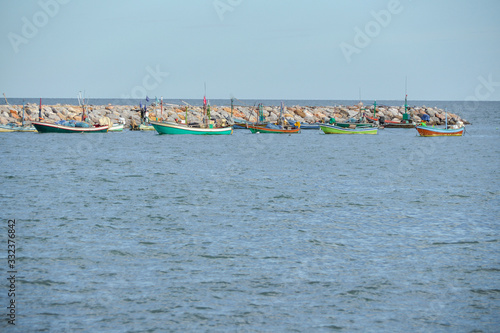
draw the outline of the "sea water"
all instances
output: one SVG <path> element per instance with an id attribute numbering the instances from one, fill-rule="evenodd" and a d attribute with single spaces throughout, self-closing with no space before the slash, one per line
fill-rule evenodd
<path id="1" fill-rule="evenodd" d="M 376 135 L 325 135 L 314 129 L 292 135 L 251 134 L 248 130 L 236 130 L 232 136 L 161 136 L 154 132 L 131 132 L 96 134 L 67 134 L 7 133 L 0 134 L 1 174 L 1 246 L 7 260 L 8 220 L 16 220 L 16 326 L 8 324 L 8 260 L 0 264 L 2 321 L 0 328 L 21 332 L 46 332 L 277 331 L 401 331 L 494 332 L 500 327 L 499 137 L 499 103 L 481 103 L 473 109 L 464 103 L 461 115 L 473 122 L 463 137 L 422 138 L 412 129 L 383 129 Z M 434 106 L 445 107 L 453 102 L 436 102 Z"/>

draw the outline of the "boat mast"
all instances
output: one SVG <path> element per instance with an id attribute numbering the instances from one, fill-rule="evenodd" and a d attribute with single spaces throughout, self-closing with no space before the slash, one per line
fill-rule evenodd
<path id="1" fill-rule="evenodd" d="M 376 118 L 376 105 L 377 107 L 376 101 L 374 101 L 374 105 L 373 118 Z"/>
<path id="2" fill-rule="evenodd" d="M 278 124 L 283 125 L 284 125 L 283 118 L 284 103 L 282 102 L 281 101 L 280 110 L 280 123 Z"/>
<path id="3" fill-rule="evenodd" d="M 407 76 L 405 79 L 405 113 L 407 113 Z"/>
<path id="4" fill-rule="evenodd" d="M 264 122 L 263 109 L 263 105 L 261 102 L 259 105 L 259 118 L 258 122 Z"/>
<path id="5" fill-rule="evenodd" d="M 78 96 L 78 100 L 79 104 L 82 108 L 82 121 L 85 121 L 86 119 L 86 110 L 85 99 L 84 94 L 82 97 L 82 92 L 80 91 Z"/>
<path id="6" fill-rule="evenodd" d="M 42 100 L 40 97 L 39 112 L 39 121 L 42 121 Z"/>
<path id="7" fill-rule="evenodd" d="M 359 109 L 358 113 L 359 113 L 358 115 L 360 122 L 362 117 L 362 112 L 361 112 L 363 104 L 361 100 L 361 89 L 359 86 L 359 101 L 358 105 Z"/>

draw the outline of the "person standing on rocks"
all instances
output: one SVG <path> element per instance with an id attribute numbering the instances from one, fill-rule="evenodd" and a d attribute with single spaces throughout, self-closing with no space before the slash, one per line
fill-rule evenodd
<path id="1" fill-rule="evenodd" d="M 144 116 L 145 114 L 143 106 L 142 108 L 142 103 L 140 107 L 141 119 L 141 124 L 144 124 Z"/>

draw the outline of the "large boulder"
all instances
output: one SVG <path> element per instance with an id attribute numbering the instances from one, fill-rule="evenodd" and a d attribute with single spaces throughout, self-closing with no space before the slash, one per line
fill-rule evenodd
<path id="1" fill-rule="evenodd" d="M 306 117 L 306 113 L 301 109 L 295 108 L 295 114 L 302 118 L 305 118 Z"/>
<path id="2" fill-rule="evenodd" d="M 355 117 L 359 114 L 359 110 L 348 110 L 347 113 L 348 117 L 351 118 Z"/>
<path id="3" fill-rule="evenodd" d="M 392 116 L 393 117 L 397 117 L 400 113 L 398 109 L 396 108 L 389 108 L 388 110 L 388 114 Z"/>

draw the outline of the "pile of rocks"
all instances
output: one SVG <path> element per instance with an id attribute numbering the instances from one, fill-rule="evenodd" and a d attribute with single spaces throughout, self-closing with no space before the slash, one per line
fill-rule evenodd
<path id="1" fill-rule="evenodd" d="M 296 122 L 309 123 L 328 121 L 332 117 L 341 122 L 356 118 L 363 114 L 373 116 L 373 105 L 365 108 L 361 104 L 351 106 L 293 106 L 284 108 L 284 116 L 288 119 L 292 119 Z M 128 127 L 133 119 L 136 123 L 140 123 L 140 110 L 138 106 L 104 105 L 102 106 L 88 106 L 88 115 L 91 122 L 96 123 L 104 116 L 110 118 L 113 123 L 118 123 L 120 118 L 124 118 Z M 54 122 L 60 120 L 81 120 L 82 114 L 82 108 L 78 106 L 57 104 L 53 106 L 42 106 L 42 118 L 47 122 Z M 168 104 L 161 113 L 159 106 L 155 111 L 153 107 L 148 107 L 150 120 L 163 120 L 174 121 L 185 120 L 187 106 L 174 105 Z M 441 125 L 445 123 L 445 111 L 441 109 L 423 106 L 419 107 L 408 107 L 408 112 L 416 123 L 420 123 L 422 114 L 430 115 L 430 125 Z M 2 105 L 0 109 L 0 124 L 15 123 L 21 123 L 22 113 L 22 106 Z M 403 120 L 404 106 L 377 106 L 376 116 L 383 116 L 388 120 L 399 122 Z M 253 122 L 257 121 L 258 111 L 257 107 L 237 106 L 233 110 L 233 117 Z M 211 118 L 217 120 L 224 119 L 231 121 L 231 108 L 226 106 L 211 106 Z M 187 110 L 188 123 L 201 123 L 203 112 L 202 107 L 189 106 Z M 40 107 L 36 104 L 28 104 L 25 108 L 25 122 L 38 121 Z M 265 106 L 262 110 L 267 121 L 275 122 L 279 117 L 280 106 Z M 452 125 L 461 122 L 469 125 L 468 121 L 453 113 L 448 113 L 448 123 Z"/>

